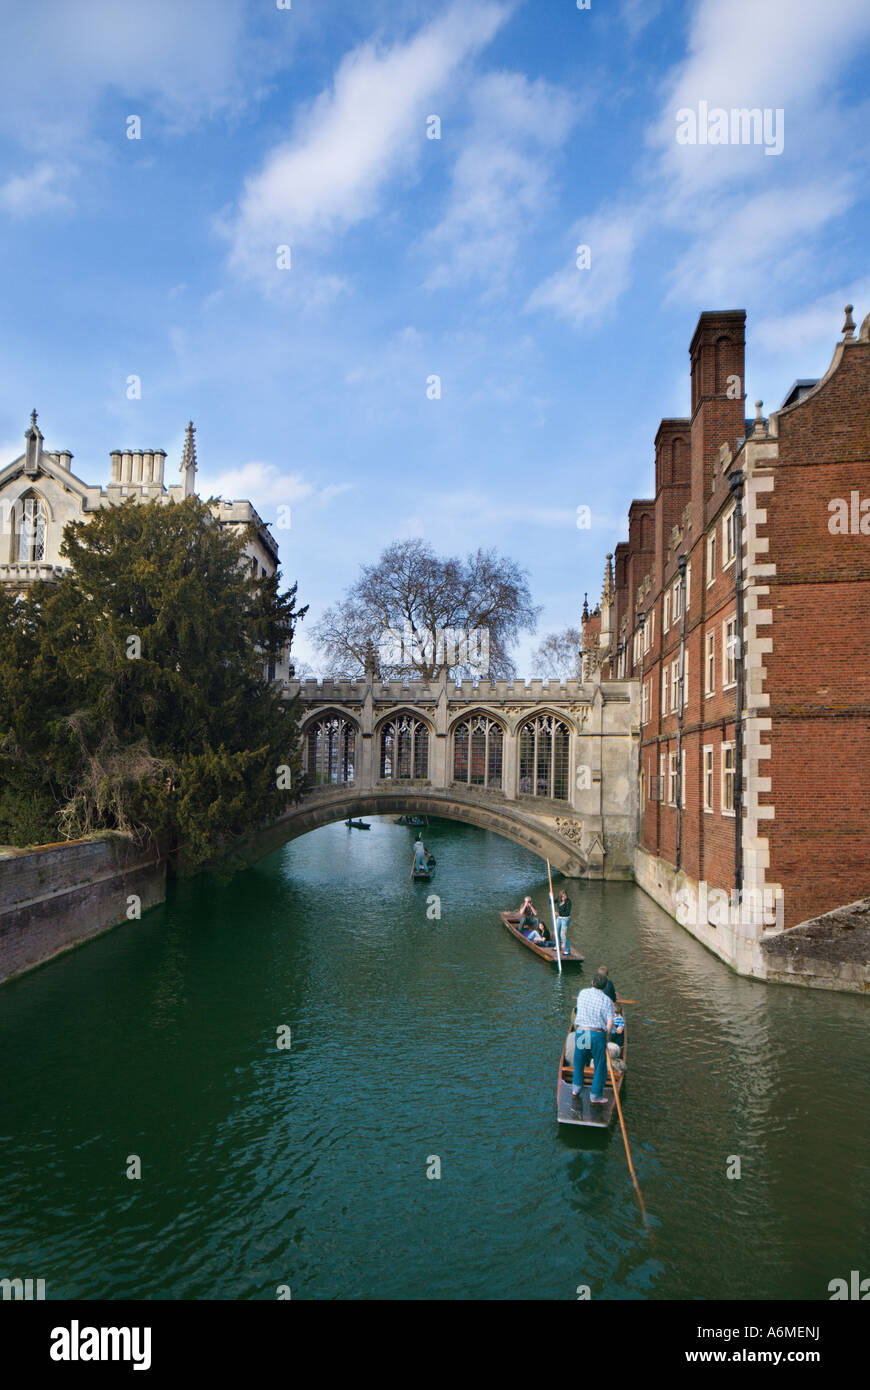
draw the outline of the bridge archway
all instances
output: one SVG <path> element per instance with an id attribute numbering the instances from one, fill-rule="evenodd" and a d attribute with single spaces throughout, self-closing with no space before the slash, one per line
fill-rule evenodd
<path id="1" fill-rule="evenodd" d="M 535 815 L 534 809 L 506 802 L 496 806 L 477 799 L 456 786 L 445 792 L 400 787 L 367 791 L 347 784 L 311 795 L 272 824 L 253 833 L 241 848 L 242 857 L 252 863 L 294 839 L 329 824 L 364 816 L 425 815 L 471 824 L 498 834 L 544 859 L 548 858 L 555 869 L 570 877 L 601 877 L 601 856 L 583 851 L 579 837 Z"/>

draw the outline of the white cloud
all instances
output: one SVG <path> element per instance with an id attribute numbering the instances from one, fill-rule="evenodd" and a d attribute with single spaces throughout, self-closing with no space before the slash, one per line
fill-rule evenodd
<path id="1" fill-rule="evenodd" d="M 657 19 L 663 4 L 663 0 L 622 0 L 620 11 L 620 17 L 628 30 L 631 38 L 635 39 L 653 20 Z"/>
<path id="2" fill-rule="evenodd" d="M 687 56 L 669 76 L 660 117 L 650 132 L 650 141 L 662 150 L 664 167 L 684 187 L 714 186 L 756 170 L 769 177 L 774 160 L 754 146 L 678 146 L 675 139 L 677 110 L 684 108 L 696 109 L 702 99 L 712 107 L 782 108 L 785 114 L 786 151 L 804 123 L 813 123 L 820 96 L 833 86 L 841 68 L 855 57 L 856 48 L 870 36 L 870 9 L 864 0 L 840 0 L 827 5 L 810 0 L 702 0 L 695 9 L 689 35 Z"/>
<path id="3" fill-rule="evenodd" d="M 62 168 L 45 161 L 40 161 L 26 174 L 10 176 L 0 187 L 0 208 L 15 216 L 26 217 L 49 211 L 58 211 L 72 206 L 72 201 L 67 191 L 67 185 L 75 171 L 69 166 Z"/>
<path id="4" fill-rule="evenodd" d="M 165 120 L 186 121 L 244 101 L 255 86 L 250 69 L 253 55 L 245 39 L 245 0 L 183 0 L 148 0 L 147 4 L 118 4 L 116 0 L 39 0 L 39 4 L 21 4 L 19 0 L 0 0 L 0 19 L 6 56 L 0 88 L 0 125 L 15 134 L 25 146 L 47 151 L 77 143 L 89 132 L 99 101 L 111 90 L 129 97 L 131 114 L 141 114 L 140 103 L 153 101 Z M 284 49 L 279 41 L 270 52 L 257 52 L 260 71 L 270 69 Z"/>
<path id="5" fill-rule="evenodd" d="M 853 303 L 855 323 L 859 326 L 864 316 L 870 309 L 870 277 L 865 277 L 849 285 L 824 295 L 794 312 L 760 319 L 754 324 L 754 340 L 771 355 L 789 354 L 798 349 L 810 356 L 830 354 L 832 342 L 838 337 L 844 321 L 844 305 Z"/>
<path id="6" fill-rule="evenodd" d="M 854 196 L 848 180 L 842 178 L 819 185 L 809 183 L 720 200 L 695 218 L 693 241 L 671 274 L 668 300 L 724 302 L 736 283 L 744 299 L 762 287 L 791 277 L 810 255 L 813 234 L 850 208 Z"/>
<path id="7" fill-rule="evenodd" d="M 577 114 L 577 102 L 567 93 L 539 79 L 531 82 L 520 73 L 498 72 L 477 82 L 472 99 L 472 121 L 453 169 L 451 194 L 445 217 L 423 242 L 423 253 L 437 261 L 426 278 L 426 287 L 433 288 L 479 279 L 500 282 L 507 276 L 522 233 L 545 211 L 551 195 L 550 155 L 563 143 Z"/>
<path id="8" fill-rule="evenodd" d="M 267 462 L 251 461 L 237 468 L 224 470 L 205 481 L 198 482 L 198 490 L 202 496 L 213 495 L 222 496 L 231 500 L 249 499 L 257 509 L 269 504 L 292 506 L 302 501 L 311 506 L 323 506 L 351 488 L 350 484 L 333 484 L 320 488 L 299 473 L 282 473 L 276 465 Z"/>
<path id="9" fill-rule="evenodd" d="M 230 263 L 238 272 L 262 279 L 274 277 L 276 245 L 304 246 L 321 251 L 330 237 L 375 214 L 386 182 L 400 173 L 409 177 L 425 145 L 425 119 L 430 105 L 462 62 L 490 41 L 507 14 L 504 5 L 481 3 L 456 7 L 408 40 L 386 47 L 370 41 L 354 50 L 341 62 L 332 84 L 297 121 L 293 139 L 271 151 L 260 171 L 246 180 L 237 211 L 224 228 L 231 241 Z"/>
<path id="10" fill-rule="evenodd" d="M 527 302 L 528 310 L 548 309 L 578 326 L 596 323 L 625 292 L 630 281 L 632 257 L 643 228 L 636 209 L 605 213 L 576 224 L 572 236 L 576 247 L 588 245 L 590 252 L 590 268 L 578 268 L 576 249 L 570 266 L 553 274 L 533 291 Z"/>
<path id="11" fill-rule="evenodd" d="M 743 300 L 764 284 L 802 285 L 808 274 L 819 275 L 813 260 L 818 233 L 853 207 L 867 172 L 866 107 L 845 105 L 835 85 L 870 37 L 870 9 L 864 0 L 840 0 L 828 7 L 809 0 L 700 0 L 691 14 L 686 56 L 665 76 L 660 111 L 646 132 L 652 167 L 642 170 L 642 191 L 627 214 L 599 212 L 600 226 L 612 225 L 614 234 L 609 260 L 598 277 L 569 267 L 546 279 L 530 296 L 529 308 L 548 308 L 579 326 L 595 323 L 631 286 L 635 253 L 646 233 L 669 232 L 675 250 L 667 298 L 692 303 Z M 678 145 L 676 113 L 683 108 L 697 111 L 702 100 L 710 107 L 783 109 L 784 153 L 769 157 L 759 145 Z M 635 6 L 628 0 L 622 16 L 630 25 Z M 577 239 L 593 244 L 592 230 L 582 235 L 582 223 Z"/>

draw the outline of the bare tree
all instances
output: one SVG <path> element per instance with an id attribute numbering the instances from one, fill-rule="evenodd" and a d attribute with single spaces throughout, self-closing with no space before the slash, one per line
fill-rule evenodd
<path id="1" fill-rule="evenodd" d="M 546 636 L 536 650 L 533 657 L 533 675 L 544 679 L 557 678 L 561 680 L 582 678 L 582 666 L 580 652 L 582 637 L 578 628 L 568 627 L 559 632 L 551 633 Z"/>
<path id="2" fill-rule="evenodd" d="M 481 549 L 465 558 L 439 558 L 423 539 L 410 539 L 390 544 L 375 564 L 362 567 L 360 577 L 339 602 L 325 612 L 311 634 L 324 655 L 326 668 L 334 676 L 355 678 L 370 664 L 384 678 L 409 677 L 432 679 L 444 671 L 456 678 L 486 676 L 493 678 L 510 677 L 516 672 L 509 654 L 521 631 L 534 632 L 540 609 L 533 606 L 525 572 L 512 560 Z"/>

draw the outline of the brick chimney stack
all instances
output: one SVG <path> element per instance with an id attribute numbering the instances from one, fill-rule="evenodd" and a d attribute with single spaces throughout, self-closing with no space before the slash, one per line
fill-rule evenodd
<path id="1" fill-rule="evenodd" d="M 711 494 L 714 471 L 720 445 L 727 442 L 732 445 L 745 436 L 745 310 L 707 311 L 700 315 L 690 347 L 691 375 L 691 499 L 693 535 L 702 534 L 704 522 L 704 505 Z"/>

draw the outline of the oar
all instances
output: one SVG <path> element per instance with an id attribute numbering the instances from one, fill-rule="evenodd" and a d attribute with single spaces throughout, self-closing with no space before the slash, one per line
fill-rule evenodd
<path id="1" fill-rule="evenodd" d="M 648 1222 L 641 1190 L 637 1180 L 633 1164 L 617 1087 L 610 1054 L 605 1042 L 605 1051 L 609 1073 L 626 1153 L 629 1170 L 638 1198 L 645 1227 L 648 1226 Z"/>
<path id="2" fill-rule="evenodd" d="M 550 861 L 547 859 L 550 904 L 552 917 L 554 938 L 556 949 L 558 972 L 561 976 L 562 970 L 561 957 L 559 939 L 559 934 L 556 925 L 556 917 L 550 865 Z"/>

